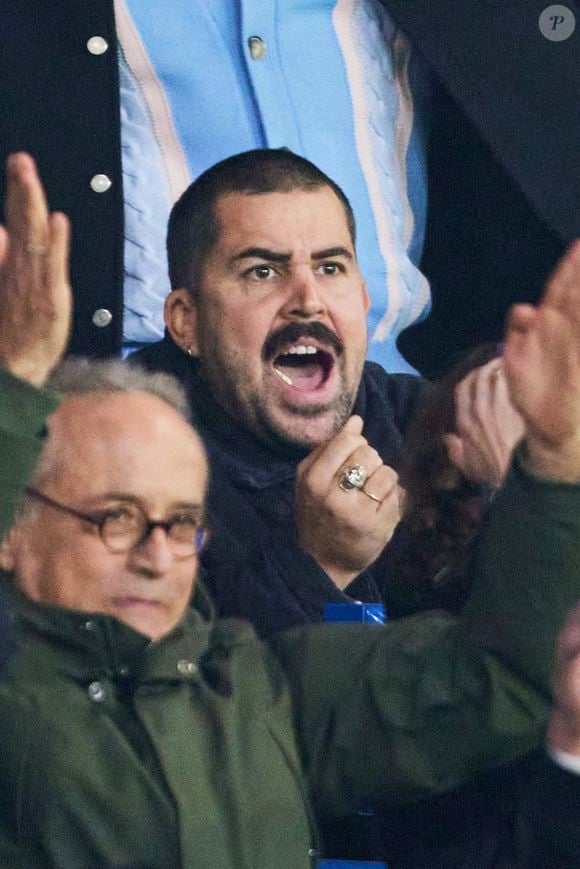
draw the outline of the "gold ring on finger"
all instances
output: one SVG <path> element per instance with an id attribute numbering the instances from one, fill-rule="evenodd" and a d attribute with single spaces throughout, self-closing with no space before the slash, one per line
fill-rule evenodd
<path id="1" fill-rule="evenodd" d="M 376 502 L 380 504 L 382 503 L 382 499 L 373 494 L 363 487 L 361 490 L 363 494 L 364 494 L 371 499 Z"/>
<path id="2" fill-rule="evenodd" d="M 39 255 L 45 255 L 48 249 L 47 246 L 42 244 L 30 242 L 26 244 L 26 248 L 27 252 L 32 254 Z"/>

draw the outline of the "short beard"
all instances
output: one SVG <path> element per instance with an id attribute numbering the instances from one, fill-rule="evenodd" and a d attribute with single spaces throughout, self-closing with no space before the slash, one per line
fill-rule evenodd
<path id="1" fill-rule="evenodd" d="M 267 396 L 256 395 L 251 397 L 250 404 L 252 408 L 254 423 L 251 430 L 264 442 L 279 449 L 287 448 L 310 451 L 317 446 L 321 439 L 313 440 L 306 437 L 292 436 L 288 431 L 281 429 L 275 418 L 271 414 L 268 407 Z M 356 397 L 356 391 L 348 389 L 341 374 L 341 390 L 334 400 L 329 404 L 298 407 L 291 405 L 285 405 L 284 410 L 298 420 L 313 420 L 322 415 L 332 414 L 333 419 L 330 433 L 335 434 L 340 431 L 351 414 Z"/>
<path id="2" fill-rule="evenodd" d="M 231 377 L 231 371 L 243 372 L 243 360 L 240 356 L 232 354 L 225 358 L 218 359 L 214 350 L 212 355 L 204 353 L 205 347 L 199 357 L 201 375 L 209 386 L 216 401 L 229 415 L 236 425 L 250 431 L 263 443 L 279 451 L 297 450 L 305 452 L 309 452 L 325 438 L 311 439 L 292 435 L 281 428 L 269 410 L 268 403 L 269 394 L 248 394 L 241 400 L 240 384 L 244 381 L 241 377 Z M 351 414 L 358 389 L 358 381 L 355 387 L 349 388 L 346 382 L 344 371 L 340 370 L 340 391 L 334 400 L 328 404 L 299 407 L 288 405 L 284 408 L 287 412 L 298 419 L 314 419 L 323 414 L 333 413 L 333 422 L 328 436 L 339 432 Z"/>

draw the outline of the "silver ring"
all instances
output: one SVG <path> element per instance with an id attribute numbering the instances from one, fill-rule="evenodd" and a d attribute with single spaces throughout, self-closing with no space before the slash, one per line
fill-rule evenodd
<path id="1" fill-rule="evenodd" d="M 39 255 L 45 255 L 48 249 L 46 245 L 29 242 L 26 245 L 26 249 L 28 253 Z"/>
<path id="2" fill-rule="evenodd" d="M 356 464 L 345 468 L 340 476 L 339 483 L 340 488 L 344 491 L 350 491 L 354 489 L 362 490 L 368 474 L 364 466 L 360 464 Z"/>
<path id="3" fill-rule="evenodd" d="M 380 504 L 382 504 L 382 499 L 381 499 L 364 488 L 360 490 L 368 497 L 374 501 Z"/>

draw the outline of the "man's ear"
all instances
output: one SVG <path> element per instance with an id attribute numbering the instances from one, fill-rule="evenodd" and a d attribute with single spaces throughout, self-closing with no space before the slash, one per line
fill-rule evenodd
<path id="1" fill-rule="evenodd" d="M 167 328 L 174 342 L 185 352 L 193 356 L 198 356 L 198 339 L 197 335 L 198 315 L 197 306 L 186 288 L 180 288 L 172 291 L 165 300 L 164 307 L 164 317 Z"/>
<path id="2" fill-rule="evenodd" d="M 15 529 L 12 529 L 0 543 L 0 569 L 11 573 L 15 567 Z"/>

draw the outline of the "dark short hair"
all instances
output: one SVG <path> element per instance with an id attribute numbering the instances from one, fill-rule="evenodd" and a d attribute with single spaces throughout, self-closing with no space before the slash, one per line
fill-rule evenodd
<path id="1" fill-rule="evenodd" d="M 343 206 L 349 232 L 354 246 L 356 238 L 355 221 L 351 205 L 341 188 L 311 162 L 285 148 L 250 150 L 228 158 L 212 166 L 195 180 L 182 195 L 171 211 L 168 228 L 167 245 L 169 272 L 172 289 L 185 287 L 195 299 L 204 265 L 219 236 L 220 227 L 215 215 L 215 205 L 220 197 L 233 193 L 257 195 L 275 192 L 289 192 L 297 189 L 308 191 L 327 186 L 334 192 Z"/>

